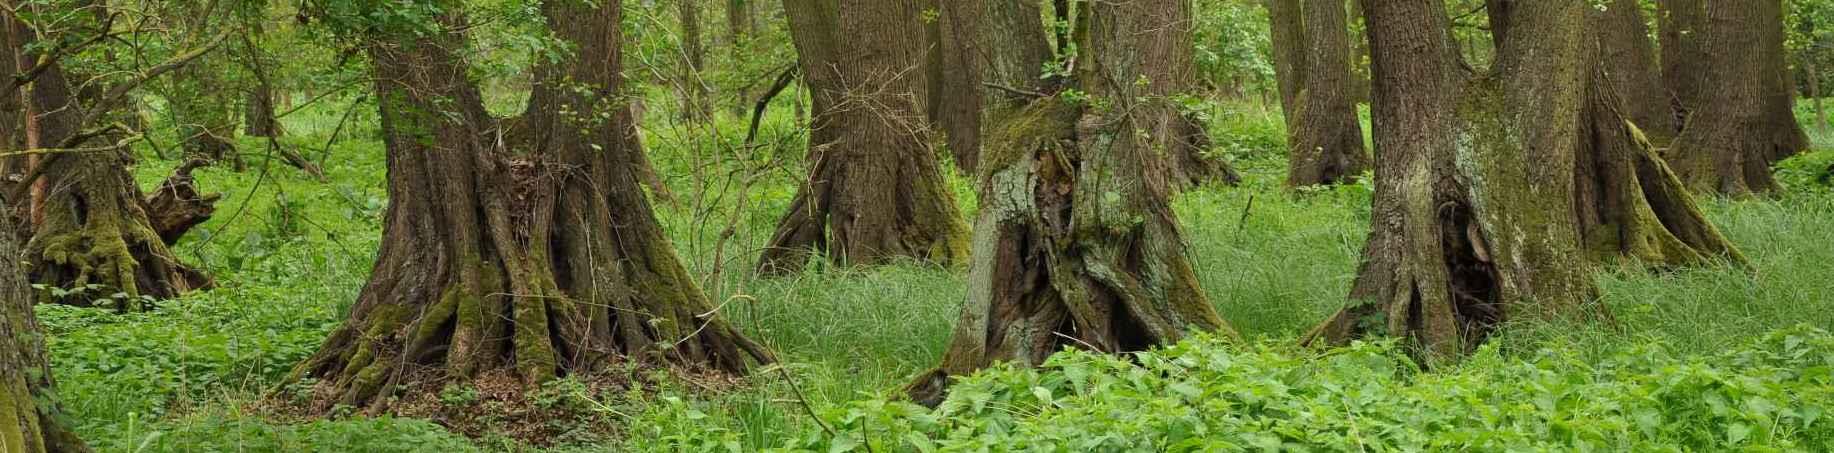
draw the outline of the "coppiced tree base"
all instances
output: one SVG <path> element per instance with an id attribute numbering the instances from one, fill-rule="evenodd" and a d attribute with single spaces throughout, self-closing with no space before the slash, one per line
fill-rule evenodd
<path id="1" fill-rule="evenodd" d="M 1006 121 L 993 134 L 982 158 L 981 208 L 975 229 L 966 303 L 941 366 L 917 377 L 906 389 L 912 400 L 932 406 L 941 402 L 952 376 L 964 375 L 1001 361 L 1037 367 L 1049 356 L 1067 347 L 1114 353 L 1134 352 L 1177 341 L 1192 331 L 1220 331 L 1233 337 L 1234 332 L 1214 311 L 1198 285 L 1164 194 L 1152 195 L 1146 178 L 1165 177 L 1140 174 L 1144 167 L 1138 158 L 1099 148 L 1116 146 L 1126 127 L 1102 127 L 1114 123 L 1084 113 L 1064 99 L 1045 97 Z"/>
<path id="2" fill-rule="evenodd" d="M 47 291 L 41 294 L 40 301 L 83 305 L 110 303 L 121 309 L 133 308 L 132 302 L 144 296 L 162 300 L 213 285 L 208 276 L 179 262 L 150 220 L 145 202 L 122 164 L 109 161 L 120 158 L 112 153 L 94 153 L 68 156 L 48 163 L 46 189 L 38 208 L 42 216 L 24 253 L 33 282 L 56 288 L 79 288 L 94 284 L 102 288 L 101 293 L 89 292 L 57 299 Z"/>

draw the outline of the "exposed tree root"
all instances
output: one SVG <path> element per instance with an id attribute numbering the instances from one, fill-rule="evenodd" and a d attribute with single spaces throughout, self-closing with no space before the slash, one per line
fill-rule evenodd
<path id="1" fill-rule="evenodd" d="M 215 204 L 221 197 L 220 193 L 200 194 L 191 172 L 197 168 L 208 165 L 208 160 L 191 160 L 183 164 L 169 177 L 160 184 L 145 202 L 150 224 L 164 243 L 169 246 L 174 244 L 194 227 L 210 219 L 215 211 Z"/>

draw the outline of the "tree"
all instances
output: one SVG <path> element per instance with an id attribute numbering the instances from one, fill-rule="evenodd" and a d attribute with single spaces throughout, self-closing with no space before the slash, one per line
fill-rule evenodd
<path id="1" fill-rule="evenodd" d="M 1029 1 L 943 0 L 938 6 L 939 40 L 934 44 L 939 59 L 930 66 L 930 74 L 937 82 L 930 97 L 958 168 L 968 175 L 975 174 L 982 139 L 989 133 L 984 126 L 1020 109 L 1059 77 L 1046 79 L 1044 69 L 1054 56 L 1042 23 L 1040 3 Z"/>
<path id="2" fill-rule="evenodd" d="M 1808 148 L 1808 138 L 1794 117 L 1795 92 L 1786 64 L 1781 0 L 1738 0 L 1718 3 L 1705 11 L 1703 35 L 1699 44 L 1705 57 L 1702 83 L 1713 88 L 1700 93 L 1700 101 L 1673 148 L 1670 158 L 1683 180 L 1694 190 L 1710 190 L 1729 195 L 1742 195 L 1779 190 L 1770 170 L 1773 164 Z"/>
<path id="3" fill-rule="evenodd" d="M 118 109 L 129 91 L 149 80 L 179 69 L 214 49 L 221 41 L 220 37 L 145 70 L 132 79 L 114 81 L 105 88 L 76 94 L 56 53 L 62 50 L 37 45 L 39 32 L 13 17 L 8 32 L 14 55 L 19 55 L 17 71 L 31 75 L 24 105 L 27 121 L 27 147 L 42 151 L 11 196 L 21 200 L 29 192 L 31 203 L 32 235 L 24 250 L 32 282 L 52 287 L 65 288 L 95 284 L 104 290 L 83 293 L 77 298 L 54 301 L 85 304 L 108 300 L 125 309 L 128 302 L 146 297 L 167 298 L 211 285 L 208 277 L 178 261 L 149 219 L 144 197 L 127 168 L 132 158 L 125 150 L 125 133 L 115 126 L 92 127 Z"/>
<path id="4" fill-rule="evenodd" d="M 1268 4 L 1272 29 L 1276 70 L 1288 132 L 1289 168 L 1287 186 L 1294 187 L 1349 182 L 1369 167 L 1354 101 L 1347 13 L 1341 0 L 1270 0 Z"/>
<path id="5" fill-rule="evenodd" d="M 813 122 L 810 134 L 809 175 L 778 224 L 758 269 L 768 274 L 799 270 L 812 251 L 825 250 L 832 261 L 849 265 L 873 265 L 904 257 L 939 263 L 957 263 L 966 253 L 967 231 L 928 143 L 925 60 L 923 14 L 916 0 L 868 2 L 863 0 L 785 0 L 784 6 L 802 70 L 813 96 Z"/>
<path id="6" fill-rule="evenodd" d="M 679 95 L 682 101 L 681 119 L 692 120 L 705 118 L 711 115 L 708 87 L 702 78 L 706 55 L 702 33 L 699 0 L 675 0 L 681 29 L 681 46 L 683 65 L 683 75 Z"/>
<path id="7" fill-rule="evenodd" d="M 1614 91 L 1622 95 L 1627 104 L 1626 116 L 1654 139 L 1666 144 L 1680 128 L 1663 81 L 1647 25 L 1637 0 L 1612 0 L 1602 7 L 1591 9 L 1588 15 L 1602 48 L 1602 64 Z"/>
<path id="8" fill-rule="evenodd" d="M 1078 21 L 1074 86 L 1037 100 L 999 125 L 988 139 L 979 185 L 983 205 L 976 223 L 966 302 L 940 366 L 918 377 L 907 389 L 914 400 L 927 404 L 940 403 L 951 378 L 1002 361 L 1033 367 L 1067 346 L 1122 354 L 1176 341 L 1195 331 L 1216 331 L 1233 336 L 1233 330 L 1217 315 L 1198 284 L 1168 200 L 1179 184 L 1164 155 L 1184 145 L 1187 120 L 1173 99 L 1185 86 L 1177 78 L 1155 77 L 1176 72 L 1175 67 L 1190 64 L 1189 40 L 1176 25 L 1190 16 L 1189 3 L 1179 0 L 1082 3 Z"/>
<path id="9" fill-rule="evenodd" d="M 54 394 L 55 385 L 47 359 L 43 335 L 35 317 L 29 283 L 18 265 L 19 250 L 11 234 L 0 235 L 0 269 L 0 422 L 0 451 L 23 453 L 73 453 L 90 451 L 85 443 L 66 427 Z M 0 215 L 0 231 L 10 231 L 13 222 L 10 216 Z M 7 93 L 0 96 L 14 97 L 17 93 Z"/>
<path id="10" fill-rule="evenodd" d="M 1743 259 L 1702 216 L 1685 190 L 1626 116 L 1625 104 L 1601 69 L 1604 51 L 1585 20 L 1582 2 L 1512 2 L 1508 9 L 1490 11 L 1500 50 L 1490 73 L 1469 77 L 1451 57 L 1443 4 L 1439 0 L 1367 1 L 1376 80 L 1373 106 L 1378 163 L 1372 229 L 1350 298 L 1356 302 L 1308 333 L 1303 342 L 1339 344 L 1358 337 L 1387 334 L 1411 340 L 1429 364 L 1457 357 L 1485 339 L 1500 323 L 1510 319 L 1583 318 L 1603 311 L 1590 300 L 1595 292 L 1589 271 L 1594 257 L 1628 257 L 1668 265 L 1697 264 L 1714 258 Z"/>
<path id="11" fill-rule="evenodd" d="M 343 30 L 364 38 L 372 62 L 388 160 L 389 206 L 375 269 L 346 320 L 313 355 L 294 369 L 290 381 L 312 378 L 320 412 L 339 404 L 381 412 L 395 389 L 422 382 L 434 385 L 504 371 L 531 385 L 565 374 L 590 372 L 620 356 L 650 364 L 670 363 L 732 373 L 746 371 L 749 359 L 768 363 L 772 356 L 723 321 L 674 254 L 636 180 L 632 154 L 639 153 L 622 89 L 620 2 L 544 2 L 540 9 L 558 39 L 573 51 L 569 59 L 539 63 L 526 111 L 521 117 L 498 121 L 485 112 L 477 86 L 467 77 L 461 2 L 441 1 L 405 6 L 438 10 L 433 32 L 416 27 L 360 24 Z M 332 18 L 367 17 L 363 12 L 331 11 Z"/>
<path id="12" fill-rule="evenodd" d="M 1702 42 L 1705 31 L 1705 0 L 1658 0 L 1659 45 L 1661 53 L 1660 60 L 1665 87 L 1670 91 L 1670 103 L 1679 121 L 1684 123 L 1690 112 L 1698 105 L 1709 63 Z"/>

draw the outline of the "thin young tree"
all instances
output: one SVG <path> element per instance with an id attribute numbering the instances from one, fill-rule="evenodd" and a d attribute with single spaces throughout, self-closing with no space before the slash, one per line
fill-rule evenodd
<path id="1" fill-rule="evenodd" d="M 784 5 L 803 75 L 812 92 L 813 115 L 808 152 L 809 175 L 783 215 L 758 267 L 764 274 L 799 271 L 813 253 L 825 252 L 832 261 L 848 265 L 877 265 L 900 257 L 947 264 L 961 261 L 967 250 L 967 230 L 929 143 L 926 94 L 928 90 L 923 9 L 919 0 L 870 1 L 862 0 L 785 0 Z"/>
<path id="2" fill-rule="evenodd" d="M 1307 334 L 1303 342 L 1338 344 L 1364 336 L 1387 335 L 1409 339 L 1429 364 L 1455 358 L 1479 344 L 1504 321 L 1512 319 L 1581 319 L 1602 313 L 1589 272 L 1595 259 L 1625 257 L 1669 265 L 1697 264 L 1717 259 L 1742 260 L 1735 249 L 1706 221 L 1680 183 L 1627 117 L 1625 103 L 1605 76 L 1598 36 L 1589 32 L 1582 2 L 1513 2 L 1506 11 L 1491 11 L 1499 52 L 1490 72 L 1469 77 L 1452 57 L 1443 4 L 1440 0 L 1366 1 L 1376 77 L 1373 108 L 1378 162 L 1372 229 L 1350 297 L 1355 302 Z"/>
<path id="3" fill-rule="evenodd" d="M 1268 4 L 1275 54 L 1276 73 L 1286 118 L 1289 160 L 1287 186 L 1294 187 L 1350 182 L 1370 166 L 1354 101 L 1347 13 L 1341 0 L 1270 0 Z"/>
<path id="4" fill-rule="evenodd" d="M 1784 30 L 1781 0 L 1729 0 L 1716 2 L 1704 12 L 1704 32 L 1699 44 L 1704 55 L 1702 83 L 1711 88 L 1703 91 L 1669 157 L 1683 180 L 1693 189 L 1732 195 L 1745 195 L 1779 190 L 1770 166 L 1809 147 L 1808 138 L 1794 116 L 1795 91 L 1788 70 L 1784 46 Z"/>
<path id="5" fill-rule="evenodd" d="M 1200 289 L 1169 201 L 1179 184 L 1164 154 L 1185 145 L 1187 120 L 1173 98 L 1187 87 L 1179 79 L 1162 77 L 1190 63 L 1189 40 L 1177 25 L 1190 16 L 1189 4 L 1181 0 L 1132 0 L 1083 3 L 1077 26 L 1078 69 L 1072 86 L 1088 98 L 1065 91 L 1036 100 L 995 128 L 984 150 L 979 187 L 983 203 L 976 225 L 968 279 L 968 295 L 949 346 L 937 368 L 921 375 L 906 389 L 915 401 L 934 405 L 945 396 L 950 379 L 1002 361 L 1035 367 L 1066 346 L 1122 354 L 1176 341 L 1196 331 L 1215 331 L 1235 335 Z"/>
<path id="6" fill-rule="evenodd" d="M 466 21 L 461 1 L 439 0 L 409 6 L 440 11 L 434 31 L 382 25 L 352 30 L 368 41 L 388 158 L 389 206 L 375 269 L 346 320 L 313 355 L 295 368 L 290 381 L 312 378 L 320 412 L 338 404 L 382 412 L 396 389 L 505 372 L 530 385 L 562 375 L 590 372 L 621 358 L 656 365 L 669 363 L 737 374 L 772 356 L 724 322 L 675 255 L 638 183 L 632 154 L 639 152 L 622 88 L 620 2 L 543 1 L 541 12 L 571 54 L 569 59 L 539 63 L 526 111 L 518 119 L 498 120 L 485 111 L 477 85 L 468 78 L 464 48 Z"/>

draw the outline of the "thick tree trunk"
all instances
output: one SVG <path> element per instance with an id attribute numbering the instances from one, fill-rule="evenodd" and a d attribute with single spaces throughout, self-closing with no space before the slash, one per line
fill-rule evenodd
<path id="1" fill-rule="evenodd" d="M 1666 88 L 1670 91 L 1669 102 L 1675 114 L 1677 125 L 1685 127 L 1691 112 L 1699 105 L 1701 95 L 1706 88 L 1704 78 L 1710 69 L 1708 57 L 1702 44 L 1707 32 L 1705 0 L 1657 0 L 1659 15 L 1658 21 L 1662 74 Z"/>
<path id="2" fill-rule="evenodd" d="M 55 385 L 46 356 L 44 337 L 35 317 L 29 281 L 14 258 L 20 254 L 12 235 L 0 234 L 0 257 L 8 257 L 0 260 L 0 451 L 11 453 L 71 453 L 86 452 L 90 449 L 64 423 L 54 390 Z M 12 229 L 10 217 L 0 215 L 0 232 Z M 6 202 L 0 200 L 0 205 L 9 206 Z"/>
<path id="3" fill-rule="evenodd" d="M 1629 119 L 1658 142 L 1666 144 L 1681 130 L 1669 99 L 1642 11 L 1636 0 L 1611 0 L 1605 7 L 1592 9 L 1588 14 L 1603 52 L 1602 58 L 1603 68 L 1614 91 L 1622 95 L 1628 106 L 1626 113 Z"/>
<path id="4" fill-rule="evenodd" d="M 315 411 L 340 404 L 382 412 L 391 393 L 400 387 L 429 388 L 490 373 L 509 373 L 531 385 L 568 373 L 591 372 L 619 355 L 648 363 L 670 363 L 736 373 L 748 369 L 747 358 L 769 362 L 771 355 L 724 323 L 675 256 L 639 187 L 630 154 L 640 152 L 626 124 L 629 110 L 621 106 L 620 5 L 613 0 L 594 7 L 574 2 L 544 2 L 543 12 L 559 38 L 575 46 L 577 60 L 542 64 L 526 113 L 519 120 L 500 125 L 485 112 L 476 86 L 466 78 L 466 62 L 452 51 L 463 44 L 462 32 L 441 32 L 418 37 L 379 35 L 370 45 L 388 154 L 390 204 L 375 270 L 344 325 L 333 332 L 317 353 L 295 368 L 292 380 L 315 378 Z M 449 10 L 441 21 L 451 29 L 463 29 L 461 14 Z M 607 117 L 566 115 L 598 108 L 617 113 Z"/>
<path id="5" fill-rule="evenodd" d="M 922 15 L 916 1 L 868 2 L 864 0 L 785 0 L 785 8 L 805 78 L 813 91 L 814 105 L 809 157 L 810 175 L 783 216 L 759 266 L 761 273 L 782 273 L 800 270 L 812 251 L 825 250 L 832 261 L 849 265 L 875 265 L 902 257 L 938 263 L 958 263 L 967 252 L 967 231 L 927 142 L 927 123 L 922 92 L 928 84 L 921 66 L 924 60 Z"/>
<path id="6" fill-rule="evenodd" d="M 263 83 L 255 86 L 248 94 L 244 100 L 244 121 L 245 125 L 244 134 L 256 137 L 277 137 L 282 134 L 281 128 L 276 116 L 273 89 L 271 85 Z"/>
<path id="7" fill-rule="evenodd" d="M 1370 168 L 1355 105 L 1352 101 L 1348 35 L 1345 11 L 1341 0 L 1305 0 L 1303 8 L 1303 75 L 1297 77 L 1300 85 L 1292 100 L 1296 105 L 1286 108 L 1292 115 L 1287 118 L 1289 161 L 1288 188 L 1349 182 Z"/>
<path id="8" fill-rule="evenodd" d="M 1700 44 L 1706 57 L 1704 83 L 1713 88 L 1703 94 L 1697 111 L 1692 114 L 1683 133 L 1677 139 L 1669 158 L 1685 183 L 1694 190 L 1709 190 L 1734 196 L 1778 190 L 1770 165 L 1808 148 L 1808 138 L 1794 118 L 1794 91 L 1788 76 L 1783 45 L 1782 0 L 1729 0 L 1706 10 L 1704 38 Z"/>
<path id="9" fill-rule="evenodd" d="M 1506 319 L 1586 316 L 1603 312 L 1589 301 L 1594 290 L 1588 272 L 1594 259 L 1630 258 L 1665 266 L 1702 264 L 1714 259 L 1745 260 L 1709 222 L 1629 117 L 1608 70 L 1608 37 L 1588 30 L 1581 3 L 1517 2 L 1503 14 L 1493 14 L 1505 36 L 1492 74 L 1467 81 L 1453 65 L 1431 57 L 1452 44 L 1443 34 L 1443 8 L 1437 0 L 1390 2 L 1369 0 L 1376 73 L 1375 130 L 1379 165 L 1372 231 L 1351 297 L 1361 303 L 1343 310 L 1305 336 L 1304 342 L 1339 344 L 1358 337 L 1387 334 L 1410 339 L 1429 363 L 1455 358 L 1473 348 Z"/>
<path id="10" fill-rule="evenodd" d="M 980 22 L 988 19 L 981 7 L 984 0 L 941 0 L 932 2 L 937 14 L 932 25 L 931 60 L 927 68 L 931 88 L 926 99 L 932 119 L 945 136 L 947 146 L 962 174 L 973 174 L 982 136 L 981 122 L 985 96 L 982 63 L 978 57 L 983 39 L 979 34 Z"/>
<path id="11" fill-rule="evenodd" d="M 1375 133 L 1378 165 L 1371 234 L 1350 298 L 1361 302 L 1338 313 L 1306 336 L 1305 342 L 1341 343 L 1353 338 L 1385 334 L 1410 339 L 1429 364 L 1464 354 L 1508 318 L 1570 316 L 1584 311 L 1593 292 L 1587 261 L 1581 252 L 1575 205 L 1546 200 L 1574 200 L 1581 112 L 1587 79 L 1582 62 L 1588 48 L 1581 2 L 1514 2 L 1495 29 L 1505 35 L 1493 74 L 1467 82 L 1442 56 L 1451 45 L 1443 3 L 1437 0 L 1366 1 L 1375 66 Z"/>
<path id="12" fill-rule="evenodd" d="M 969 294 L 941 366 L 918 377 L 907 390 L 915 401 L 932 405 L 941 402 L 952 376 L 964 375 L 999 361 L 1034 367 L 1065 346 L 1115 353 L 1139 351 L 1178 340 L 1195 331 L 1217 331 L 1233 337 L 1233 330 L 1217 315 L 1198 284 L 1168 200 L 1178 184 L 1164 168 L 1168 161 L 1155 155 L 1187 138 L 1165 125 L 1183 118 L 1154 104 L 1168 78 L 1149 78 L 1180 64 L 1169 47 L 1189 45 L 1174 28 L 1161 26 L 1186 8 L 1181 0 L 1137 0 L 1130 2 L 1095 3 L 1082 9 L 1077 85 L 1105 107 L 1075 104 L 1061 97 L 1038 99 L 990 136 L 979 189 L 984 203 L 978 217 L 968 280 Z"/>
<path id="13" fill-rule="evenodd" d="M 42 176 L 32 192 L 33 232 L 24 255 L 33 282 L 55 288 L 66 288 L 94 284 L 103 287 L 53 301 L 48 290 L 41 301 L 87 305 L 106 302 L 124 310 L 144 296 L 162 300 L 211 285 L 206 276 L 179 263 L 152 225 L 146 210 L 145 199 L 128 170 L 132 158 L 122 149 L 102 145 L 95 150 L 53 153 L 35 160 L 32 171 Z M 87 144 L 109 141 L 107 136 L 83 142 L 69 143 L 79 132 L 81 118 L 88 109 L 106 109 L 112 106 L 86 106 L 77 101 L 60 63 L 52 62 L 31 82 L 27 104 L 29 148 L 80 147 Z M 29 45 L 15 50 L 29 56 L 21 61 L 37 61 L 40 50 L 30 47 L 34 31 L 16 25 L 13 42 Z M 118 292 L 127 298 L 110 297 Z"/>
<path id="14" fill-rule="evenodd" d="M 942 39 L 938 48 L 945 60 L 931 72 L 941 78 L 941 93 L 931 97 L 943 114 L 943 128 L 948 133 L 949 145 L 958 167 L 965 174 L 974 175 L 982 139 L 993 133 L 986 127 L 1023 108 L 1040 93 L 1051 90 L 1049 81 L 1042 80 L 1044 65 L 1053 57 L 1038 1 L 941 0 Z"/>
<path id="15" fill-rule="evenodd" d="M 1280 104 L 1285 118 L 1296 118 L 1299 92 L 1308 73 L 1306 69 L 1306 59 L 1307 42 L 1301 0 L 1266 0 L 1266 6 L 1269 12 L 1273 65 L 1277 88 L 1280 95 Z M 1289 121 L 1288 130 L 1290 135 L 1292 125 Z"/>

